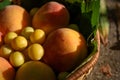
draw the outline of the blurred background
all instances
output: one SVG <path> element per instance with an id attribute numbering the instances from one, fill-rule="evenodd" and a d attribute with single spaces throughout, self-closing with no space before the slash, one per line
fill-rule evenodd
<path id="1" fill-rule="evenodd" d="M 106 37 L 106 42 L 104 39 L 101 43 L 100 51 L 100 55 L 97 63 L 93 69 L 93 70 L 89 75 L 86 80 L 120 80 L 120 0 L 103 0 L 106 2 L 107 10 L 107 15 L 106 13 L 108 20 L 109 24 L 110 25 L 106 27 L 108 28 L 107 30 L 109 31 L 102 32 L 106 34 L 108 33 L 108 35 Z"/>

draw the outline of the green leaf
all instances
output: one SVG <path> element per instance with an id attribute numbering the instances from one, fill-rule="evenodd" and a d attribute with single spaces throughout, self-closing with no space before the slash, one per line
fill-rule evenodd
<path id="1" fill-rule="evenodd" d="M 95 0 L 87 1 L 83 0 L 81 4 L 82 4 L 81 7 L 81 11 L 82 13 L 86 13 L 92 11 L 92 18 L 97 18 L 98 18 L 99 14 L 100 2 L 99 0 Z M 100 19 L 97 19 L 94 21 L 98 20 Z M 94 20 L 95 19 L 93 19 L 93 20 Z M 95 24 L 96 24 L 96 23 L 95 22 Z M 94 25 L 93 24 L 93 26 L 94 26 Z"/>
<path id="2" fill-rule="evenodd" d="M 11 1 L 9 0 L 1 0 L 0 3 L 0 10 L 1 10 L 6 6 L 11 4 Z"/>
<path id="3" fill-rule="evenodd" d="M 63 0 L 70 3 L 81 2 L 84 0 Z"/>
<path id="4" fill-rule="evenodd" d="M 94 32 L 94 34 L 97 28 L 97 26 L 96 26 L 98 23 L 99 22 L 99 15 L 100 15 L 99 9 L 100 9 L 100 0 L 88 0 L 88 1 L 86 1 L 84 0 L 84 1 L 82 1 L 82 3 L 81 3 L 81 13 L 82 13 L 82 15 L 85 15 L 85 16 L 83 16 L 84 19 L 86 17 L 86 22 L 88 18 L 88 22 L 90 22 L 90 24 L 88 26 L 90 26 L 89 30 L 92 30 L 92 31 L 90 31 L 92 33 Z M 89 35 L 87 35 L 87 38 Z M 87 26 L 85 23 L 86 26 Z M 92 31 L 94 31 L 92 32 Z M 86 16 L 87 15 L 87 16 Z M 89 16 L 88 15 L 89 15 Z M 84 25 L 84 24 L 83 25 Z"/>
<path id="5" fill-rule="evenodd" d="M 92 5 L 92 12 L 93 10 L 91 21 L 92 26 L 96 26 L 94 25 L 98 24 L 99 20 L 100 10 L 99 11 L 100 7 L 100 0 L 94 0 L 92 3 L 93 7 Z"/>
<path id="6" fill-rule="evenodd" d="M 92 1 L 90 2 L 91 1 L 87 2 L 85 1 L 86 0 L 82 1 L 81 5 L 82 3 L 81 8 L 82 13 L 86 13 L 90 11 L 92 11 Z"/>

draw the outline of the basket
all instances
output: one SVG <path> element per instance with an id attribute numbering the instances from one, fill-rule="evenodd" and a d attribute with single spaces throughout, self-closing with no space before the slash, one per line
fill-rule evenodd
<path id="1" fill-rule="evenodd" d="M 96 35 L 95 39 L 97 42 L 97 46 L 98 44 L 97 48 L 97 52 L 91 57 L 89 61 L 85 63 L 82 67 L 78 68 L 77 68 L 70 73 L 66 78 L 65 80 L 85 80 L 85 79 L 90 73 L 94 67 L 97 62 L 98 58 L 99 58 L 100 48 L 100 41 L 98 29 Z M 12 0 L 13 1 L 13 5 L 14 4 L 20 5 L 20 0 Z"/>
<path id="2" fill-rule="evenodd" d="M 97 40 L 98 48 L 97 46 L 97 51 L 91 59 L 85 64 L 80 68 L 79 68 L 75 70 L 74 71 L 74 72 L 69 75 L 66 80 L 84 80 L 87 76 L 88 75 L 89 75 L 97 61 L 99 57 L 99 52 L 100 54 L 99 50 L 100 52 L 100 41 L 99 34 L 98 30 L 95 38 L 96 42 Z"/>

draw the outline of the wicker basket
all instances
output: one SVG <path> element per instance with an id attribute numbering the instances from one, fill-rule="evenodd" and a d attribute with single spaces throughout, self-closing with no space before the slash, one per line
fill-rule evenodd
<path id="1" fill-rule="evenodd" d="M 100 42 L 99 33 L 98 30 L 95 38 L 95 40 L 96 40 L 98 45 L 97 50 L 97 51 L 88 62 L 81 67 L 76 69 L 72 72 L 71 72 L 69 76 L 68 74 L 68 78 L 67 76 L 66 80 L 85 80 L 86 76 L 89 75 L 97 61 L 99 56 L 100 46 Z M 20 4 L 20 0 L 12 0 L 13 4 L 21 5 Z"/>
<path id="2" fill-rule="evenodd" d="M 75 71 L 68 76 L 66 80 L 84 80 L 87 75 L 91 72 L 98 59 L 99 55 L 100 47 L 100 42 L 99 33 L 98 30 L 95 38 L 97 42 L 98 45 L 97 50 L 97 51 L 93 57 L 84 65 L 80 68 L 76 69 L 75 70 Z"/>

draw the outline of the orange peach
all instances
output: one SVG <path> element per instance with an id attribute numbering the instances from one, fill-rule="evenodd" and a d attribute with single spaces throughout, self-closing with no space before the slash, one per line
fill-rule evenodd
<path id="1" fill-rule="evenodd" d="M 60 28 L 50 33 L 47 38 L 45 43 L 43 45 L 45 53 L 44 52 L 43 60 L 45 63 L 50 65 L 54 69 L 59 72 L 67 71 L 72 69 L 74 66 L 75 68 L 78 63 L 80 64 L 83 60 L 84 59 L 86 58 L 87 54 L 87 45 L 85 40 L 83 36 L 78 32 L 74 30 L 67 28 Z"/>
<path id="2" fill-rule="evenodd" d="M 66 27 L 68 25 L 69 21 L 69 16 L 70 18 L 69 13 L 67 9 L 64 5 L 54 1 L 49 1 L 51 2 L 48 2 L 41 7 L 39 9 L 35 14 L 33 17 L 32 24 L 34 28 L 38 28 L 43 29 L 46 33 L 47 34 L 52 31 L 58 28 L 62 27 Z"/>
<path id="3" fill-rule="evenodd" d="M 15 75 L 15 71 L 11 64 L 4 58 L 0 57 L 0 80 L 14 80 Z"/>
<path id="4" fill-rule="evenodd" d="M 24 27 L 29 26 L 31 21 L 30 22 L 30 17 L 27 11 L 23 8 L 17 5 L 10 5 L 6 6 L 3 10 L 0 11 L 0 40 L 2 37 L 3 36 L 8 32 L 10 31 L 14 31 L 18 33 L 24 28 Z M 2 39 L 0 42 L 1 44 Z"/>

